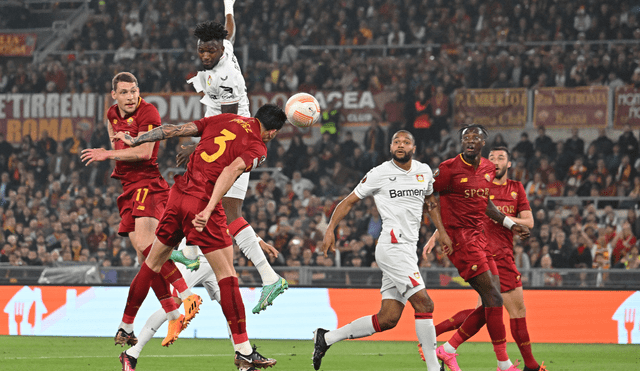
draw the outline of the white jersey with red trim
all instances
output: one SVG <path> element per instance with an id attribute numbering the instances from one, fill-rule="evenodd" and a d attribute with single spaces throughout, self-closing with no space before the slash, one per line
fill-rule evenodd
<path id="1" fill-rule="evenodd" d="M 413 160 L 409 171 L 405 171 L 390 160 L 370 170 L 354 190 L 355 195 L 362 199 L 368 196 L 373 196 L 377 208 L 381 216 L 382 222 L 382 230 L 377 244 L 408 244 L 416 246 L 419 236 L 420 223 L 422 222 L 424 199 L 433 193 L 433 184 L 434 180 L 431 168 L 426 164 Z"/>
<path id="2" fill-rule="evenodd" d="M 200 101 L 206 108 L 205 117 L 213 116 L 220 114 L 222 105 L 238 104 L 238 115 L 250 118 L 249 103 L 245 81 L 239 65 L 234 53 L 233 45 L 230 41 L 225 39 L 223 43 L 225 50 L 219 62 L 213 69 L 209 70 L 199 71 L 197 75 L 187 81 L 188 83 L 192 84 L 197 92 L 205 92 L 204 96 Z"/>

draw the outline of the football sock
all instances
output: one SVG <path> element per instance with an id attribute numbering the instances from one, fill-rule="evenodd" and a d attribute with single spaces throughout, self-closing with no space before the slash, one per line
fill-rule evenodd
<path id="1" fill-rule="evenodd" d="M 506 348 L 506 330 L 503 321 L 503 306 L 498 307 L 485 307 L 485 316 L 488 330 L 498 361 L 509 361 Z"/>
<path id="2" fill-rule="evenodd" d="M 514 318 L 510 319 L 510 325 L 511 333 L 519 349 L 526 367 L 530 369 L 536 369 L 540 366 L 533 356 L 532 351 L 529 334 L 527 328 L 526 318 L 524 317 L 522 318 Z"/>
<path id="3" fill-rule="evenodd" d="M 455 353 L 457 348 L 453 347 L 449 342 L 446 342 L 443 346 L 444 350 L 448 353 Z"/>
<path id="4" fill-rule="evenodd" d="M 251 354 L 253 350 L 248 340 L 238 344 L 234 344 L 234 351 L 236 351 L 242 354 L 247 356 Z"/>
<path id="5" fill-rule="evenodd" d="M 131 283 L 125 308 L 122 322 L 129 324 L 133 324 L 134 319 L 139 309 L 147 295 L 153 281 L 159 274 L 152 271 L 144 262 L 140 269 L 140 270 Z M 155 295 L 158 295 L 157 291 Z"/>
<path id="6" fill-rule="evenodd" d="M 379 330 L 376 331 L 373 321 L 374 316 L 370 315 L 359 318 L 340 328 L 325 333 L 325 341 L 327 345 L 331 345 L 337 342 L 348 338 L 351 339 L 360 338 L 372 335 Z M 376 320 L 377 322 L 377 315 Z"/>
<path id="7" fill-rule="evenodd" d="M 439 323 L 435 327 L 436 335 L 438 336 L 444 333 L 458 329 L 469 315 L 475 310 L 473 309 L 469 309 L 458 312 L 451 317 Z"/>
<path id="8" fill-rule="evenodd" d="M 501 370 L 507 370 L 512 366 L 512 362 L 509 360 L 505 361 L 498 361 L 498 368 Z"/>
<path id="9" fill-rule="evenodd" d="M 464 321 L 449 341 L 452 347 L 457 348 L 463 343 L 478 332 L 485 324 L 485 309 L 482 305 L 472 311 Z"/>
<path id="10" fill-rule="evenodd" d="M 235 344 L 241 344 L 248 341 L 248 336 L 246 330 L 246 318 L 244 305 L 240 294 L 237 277 L 225 277 L 218 281 L 221 297 L 220 304 L 224 315 L 227 320 L 231 331 L 233 342 Z"/>
<path id="11" fill-rule="evenodd" d="M 177 267 L 173 261 L 167 260 L 162 266 L 160 271 L 160 275 L 170 283 L 178 292 L 181 299 L 183 300 L 192 294 Z M 143 252 L 143 256 L 147 257 L 153 245 L 151 243 Z"/>
<path id="12" fill-rule="evenodd" d="M 138 358 L 143 348 L 150 339 L 154 336 L 156 332 L 159 328 L 166 320 L 166 314 L 163 309 L 160 309 L 155 312 L 149 317 L 137 338 L 138 338 L 138 343 L 134 346 L 130 348 L 126 351 L 127 354 L 134 357 L 134 358 Z"/>
<path id="13" fill-rule="evenodd" d="M 428 370 L 433 371 L 439 371 L 440 367 L 436 353 L 437 343 L 435 329 L 432 317 L 432 313 L 415 313 L 415 327 L 417 336 L 419 341 L 422 345 L 422 348 Z"/>
<path id="14" fill-rule="evenodd" d="M 259 240 L 250 224 L 242 217 L 240 217 L 233 221 L 229 226 L 229 231 L 235 240 L 243 254 L 252 262 L 257 269 L 262 279 L 263 285 L 267 285 L 275 283 L 280 278 L 270 265 L 263 251 L 259 244 Z"/>

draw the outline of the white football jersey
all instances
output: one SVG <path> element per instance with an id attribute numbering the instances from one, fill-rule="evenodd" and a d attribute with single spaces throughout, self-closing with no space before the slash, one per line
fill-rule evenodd
<path id="1" fill-rule="evenodd" d="M 418 241 L 420 225 L 422 218 L 425 197 L 433 194 L 433 184 L 434 180 L 431 167 L 413 159 L 410 171 L 405 171 L 396 165 L 393 160 L 389 160 L 369 171 L 354 190 L 356 196 L 362 199 L 368 196 L 373 196 L 377 208 L 381 216 L 382 222 L 382 230 L 377 244 L 388 244 L 407 243 L 415 245 Z"/>
<path id="2" fill-rule="evenodd" d="M 238 114 L 247 117 L 251 116 L 249 109 L 249 102 L 244 78 L 237 60 L 234 54 L 234 50 L 233 45 L 230 41 L 225 39 L 223 43 L 225 50 L 219 62 L 213 69 L 209 70 L 199 71 L 197 75 L 186 82 L 193 85 L 196 91 L 205 93 L 200 102 L 206 107 L 205 117 L 217 115 L 221 113 L 221 105 L 238 103 Z"/>

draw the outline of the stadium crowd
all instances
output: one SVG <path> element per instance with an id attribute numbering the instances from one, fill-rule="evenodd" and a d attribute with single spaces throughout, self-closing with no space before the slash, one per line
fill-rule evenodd
<path id="1" fill-rule="evenodd" d="M 451 128 L 451 112 L 447 98 L 457 88 L 617 85 L 640 81 L 640 72 L 634 74 L 640 58 L 640 44 L 589 44 L 584 41 L 640 39 L 640 26 L 627 1 L 591 2 L 514 1 L 508 6 L 499 2 L 425 0 L 421 2 L 382 0 L 330 2 L 282 1 L 245 1 L 236 6 L 239 45 L 250 45 L 245 75 L 249 91 L 386 90 L 397 91 L 397 101 L 403 104 L 403 119 L 387 128 L 374 121 L 360 143 L 345 129 L 337 136 L 326 133 L 315 143 L 307 143 L 295 135 L 288 144 L 274 139 L 269 145 L 268 166 L 279 170 L 262 172 L 244 201 L 244 215 L 263 239 L 281 251 L 273 266 L 374 266 L 374 247 L 381 230 L 381 219 L 371 199 L 364 199 L 340 225 L 337 232 L 339 253 L 326 260 L 317 251 L 326 223 L 337 203 L 348 194 L 369 169 L 388 158 L 389 131 L 401 128 L 413 129 L 413 122 L 426 112 L 435 124 L 427 136 L 416 132 L 419 143 L 417 158 L 436 168 L 441 161 L 459 154 L 459 138 Z M 502 144 L 512 150 L 511 178 L 523 182 L 533 210 L 536 224 L 529 241 L 515 243 L 515 256 L 518 267 L 626 269 L 640 268 L 636 236 L 640 236 L 640 221 L 635 201 L 617 207 L 628 209 L 627 218 L 620 218 L 611 205 L 600 211 L 594 205 L 544 208 L 543 201 L 546 196 L 627 196 L 640 201 L 640 146 L 630 127 L 618 138 L 609 138 L 604 128 L 597 139 L 586 145 L 577 129 L 567 141 L 555 141 L 539 127 L 536 139 L 523 133 L 518 143 L 506 143 L 499 133 L 487 140 L 486 150 Z M 120 218 L 116 204 L 120 183 L 110 179 L 111 163 L 101 162 L 85 167 L 78 156 L 83 148 L 110 146 L 106 128 L 98 124 L 88 144 L 79 135 L 58 143 L 44 133 L 40 139 L 26 136 L 18 148 L 0 138 L 0 205 L 2 220 L 0 261 L 15 265 L 51 265 L 61 262 L 90 262 L 105 266 L 133 266 L 137 262 L 129 240 L 116 235 Z M 81 32 L 75 32 L 65 49 L 77 52 L 60 58 L 52 56 L 38 66 L 23 66 L 6 59 L 0 62 L 0 92 L 109 92 L 113 73 L 127 69 L 137 74 L 142 92 L 192 91 L 184 82 L 200 68 L 190 28 L 204 19 L 222 20 L 222 2 L 187 1 L 148 2 L 144 10 L 129 2 L 92 2 L 95 11 Z M 438 45 L 415 49 L 390 49 L 385 57 L 381 51 L 339 50 L 301 51 L 300 45 L 404 45 L 417 43 Z M 174 167 L 177 142 L 171 140 L 161 147 L 159 162 L 161 170 Z M 451 263 L 438 246 L 421 267 L 451 267 Z M 425 217 L 418 249 L 422 247 L 434 230 Z M 567 41 L 572 43 L 525 48 L 524 41 Z M 562 285 L 561 275 L 545 275 L 545 285 Z M 137 52 L 141 50 L 176 48 L 166 53 Z M 277 43 L 279 55 L 273 57 L 271 44 Z M 237 266 L 248 262 L 237 253 Z M 89 53 L 104 49 L 111 53 Z M 465 47 L 468 42 L 484 43 Z"/>

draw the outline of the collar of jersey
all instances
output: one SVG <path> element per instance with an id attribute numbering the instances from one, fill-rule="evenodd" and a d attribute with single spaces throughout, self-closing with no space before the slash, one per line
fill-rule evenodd
<path id="1" fill-rule="evenodd" d="M 405 170 L 401 168 L 397 165 L 396 164 L 393 160 L 390 160 L 390 161 L 394 167 L 406 174 L 410 173 L 414 166 L 413 166 L 414 164 L 412 160 L 411 168 L 409 170 Z"/>
<path id="2" fill-rule="evenodd" d="M 462 160 L 463 163 L 469 166 L 473 166 L 473 165 L 467 162 L 464 158 L 461 152 L 459 155 L 461 160 Z"/>

